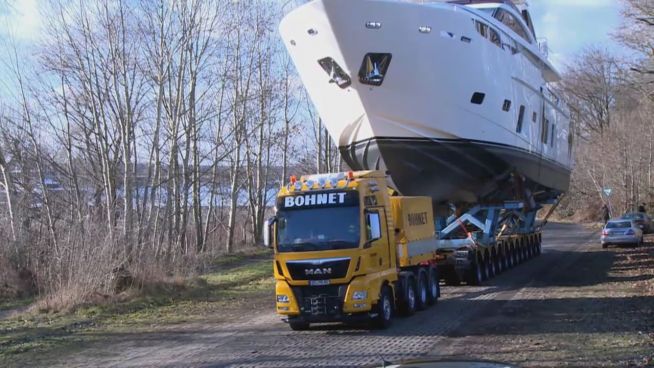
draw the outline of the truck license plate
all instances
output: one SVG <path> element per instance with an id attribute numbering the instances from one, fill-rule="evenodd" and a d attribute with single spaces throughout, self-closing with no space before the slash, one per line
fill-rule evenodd
<path id="1" fill-rule="evenodd" d="M 312 286 L 323 286 L 328 285 L 330 284 L 330 280 L 309 280 L 309 285 Z"/>

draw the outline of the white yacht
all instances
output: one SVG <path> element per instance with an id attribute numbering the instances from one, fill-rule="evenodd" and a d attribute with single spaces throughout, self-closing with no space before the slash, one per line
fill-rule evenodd
<path id="1" fill-rule="evenodd" d="M 504 178 L 518 173 L 538 200 L 552 199 L 568 189 L 572 163 L 572 138 L 566 106 L 547 86 L 561 78 L 537 40 L 527 5 L 524 1 L 315 0 L 292 11 L 281 21 L 280 30 L 284 42 L 319 113 L 347 163 L 354 169 L 373 169 L 388 170 L 395 185 L 403 195 L 431 195 L 436 202 L 476 202 L 486 200 L 489 193 L 500 193 L 506 189 L 492 187 Z"/>

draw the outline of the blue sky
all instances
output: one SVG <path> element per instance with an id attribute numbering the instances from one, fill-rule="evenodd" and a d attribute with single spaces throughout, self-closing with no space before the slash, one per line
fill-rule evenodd
<path id="1" fill-rule="evenodd" d="M 530 8 L 538 37 L 547 39 L 550 50 L 550 58 L 560 69 L 567 62 L 571 60 L 585 48 L 594 45 L 598 45 L 618 52 L 622 52 L 621 48 L 612 40 L 611 35 L 621 25 L 620 12 L 621 6 L 619 0 L 530 0 Z"/>
<path id="2" fill-rule="evenodd" d="M 551 59 L 557 66 L 561 67 L 586 47 L 599 44 L 611 49 L 619 50 L 618 46 L 611 40 L 610 35 L 620 24 L 620 0 L 529 0 L 530 7 L 538 36 L 547 39 L 551 52 Z M 45 0 L 0 0 L 0 52 L 6 47 L 6 43 L 1 41 L 6 40 L 8 34 L 13 34 L 19 43 L 26 46 L 36 41 L 41 33 L 44 16 L 40 11 Z"/>

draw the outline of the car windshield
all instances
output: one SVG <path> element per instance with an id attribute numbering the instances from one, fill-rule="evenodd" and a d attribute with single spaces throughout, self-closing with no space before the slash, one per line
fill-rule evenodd
<path id="1" fill-rule="evenodd" d="M 644 218 L 643 214 L 637 213 L 630 213 L 622 216 L 623 219 L 642 219 Z"/>
<path id="2" fill-rule="evenodd" d="M 359 207 L 332 207 L 330 208 L 318 208 L 301 210 L 283 211 L 278 212 L 278 224 L 277 228 L 278 252 L 297 252 L 357 248 L 360 240 Z"/>
<path id="3" fill-rule="evenodd" d="M 607 223 L 606 228 L 609 229 L 613 229 L 628 228 L 632 227 L 631 222 L 625 221 L 621 221 L 619 222 L 611 222 Z"/>

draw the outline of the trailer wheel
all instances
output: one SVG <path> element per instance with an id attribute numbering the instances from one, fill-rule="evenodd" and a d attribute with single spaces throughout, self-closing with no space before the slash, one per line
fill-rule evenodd
<path id="1" fill-rule="evenodd" d="M 405 279 L 402 298 L 401 301 L 401 311 L 403 315 L 408 316 L 413 315 L 416 311 L 416 293 L 416 284 L 414 278 L 410 276 L 406 276 Z"/>
<path id="2" fill-rule="evenodd" d="M 487 266 L 487 279 L 489 279 L 495 277 L 497 273 L 496 262 L 496 257 L 491 253 L 487 258 L 486 262 Z"/>
<path id="3" fill-rule="evenodd" d="M 304 331 L 309 329 L 310 327 L 310 323 L 302 321 L 298 321 L 291 319 L 289 319 L 289 325 L 292 330 L 297 331 Z"/>
<path id="4" fill-rule="evenodd" d="M 390 289 L 387 285 L 383 285 L 380 294 L 380 298 L 377 304 L 374 309 L 377 316 L 371 319 L 372 327 L 379 329 L 385 329 L 389 327 L 392 323 L 393 311 L 392 293 Z"/>
<path id="5" fill-rule="evenodd" d="M 498 248 L 498 251 L 495 258 L 497 274 L 499 274 L 503 272 L 504 270 L 504 260 L 502 254 L 501 248 Z"/>
<path id="6" fill-rule="evenodd" d="M 480 285 L 483 281 L 483 276 L 482 265 L 479 264 L 478 260 L 476 260 L 470 264 L 470 267 L 467 272 L 466 282 L 470 285 L 476 286 Z"/>
<path id="7" fill-rule="evenodd" d="M 427 302 L 430 306 L 436 303 L 438 298 L 440 295 L 440 287 L 438 273 L 437 269 L 434 267 L 430 267 L 428 271 L 428 289 Z"/>
<path id="8" fill-rule="evenodd" d="M 417 277 L 417 287 L 416 310 L 420 311 L 426 309 L 428 304 L 428 296 L 429 292 L 428 283 L 427 273 L 423 270 L 419 270 Z"/>

